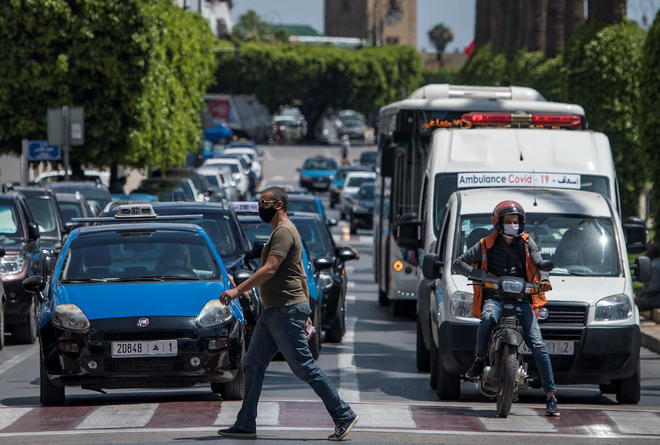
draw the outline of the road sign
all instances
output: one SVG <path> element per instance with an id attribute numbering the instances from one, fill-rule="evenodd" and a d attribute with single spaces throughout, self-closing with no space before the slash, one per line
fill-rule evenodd
<path id="1" fill-rule="evenodd" d="M 61 147 L 57 145 L 49 145 L 47 141 L 28 141 L 27 148 L 27 157 L 29 161 L 50 161 L 61 160 L 62 155 Z"/>
<path id="2" fill-rule="evenodd" d="M 84 144 L 84 107 L 69 107 L 66 106 L 57 108 L 49 108 L 47 112 L 47 118 L 48 142 L 53 145 L 78 146 Z"/>

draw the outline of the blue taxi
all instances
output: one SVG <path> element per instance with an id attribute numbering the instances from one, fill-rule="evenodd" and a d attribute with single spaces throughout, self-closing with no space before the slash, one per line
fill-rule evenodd
<path id="1" fill-rule="evenodd" d="M 102 224 L 75 229 L 68 238 L 57 261 L 52 278 L 31 277 L 22 282 L 25 289 L 39 294 L 43 301 L 39 327 L 40 353 L 40 399 L 42 404 L 55 405 L 65 403 L 65 386 L 77 386 L 102 392 L 103 388 L 184 387 L 206 382 L 226 400 L 242 399 L 244 392 L 244 377 L 239 365 L 245 350 L 245 322 L 240 304 L 234 300 L 227 307 L 217 299 L 231 285 L 223 262 L 205 231 L 193 223 L 166 223 L 161 220 L 172 217 L 157 216 L 149 204 L 121 206 L 114 217 L 88 219 Z"/>
<path id="2" fill-rule="evenodd" d="M 300 187 L 311 189 L 319 189 L 328 190 L 337 170 L 338 166 L 337 162 L 333 159 L 321 156 L 317 156 L 306 159 L 303 164 L 302 168 L 298 169 L 300 173 L 299 180 Z"/>

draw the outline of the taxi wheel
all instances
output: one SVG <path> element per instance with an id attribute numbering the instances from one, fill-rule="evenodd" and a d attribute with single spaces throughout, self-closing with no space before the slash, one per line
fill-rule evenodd
<path id="1" fill-rule="evenodd" d="M 245 375 L 242 367 L 240 367 L 236 377 L 232 381 L 224 383 L 211 383 L 211 388 L 213 392 L 221 395 L 223 400 L 243 400 L 245 392 Z"/>
<path id="2" fill-rule="evenodd" d="M 4 334 L 5 329 L 4 316 L 4 310 L 2 306 L 0 306 L 0 350 L 3 349 L 5 343 Z"/>
<path id="3" fill-rule="evenodd" d="M 345 310 L 345 302 L 342 301 L 342 305 L 340 306 L 339 311 L 334 321 L 328 330 L 326 330 L 326 335 L 325 340 L 329 342 L 337 343 L 341 343 L 343 337 L 345 333 L 345 319 L 346 315 Z"/>
<path id="4" fill-rule="evenodd" d="M 40 401 L 42 405 L 52 406 L 53 405 L 61 405 L 65 404 L 65 388 L 62 386 L 57 386 L 51 383 L 48 378 L 46 369 L 40 352 Z"/>
<path id="5" fill-rule="evenodd" d="M 15 343 L 22 344 L 33 344 L 37 338 L 37 332 L 38 322 L 37 320 L 38 306 L 33 296 L 28 309 L 27 319 L 23 324 L 15 325 L 12 329 L 13 336 Z"/>
<path id="6" fill-rule="evenodd" d="M 351 214 L 350 223 L 350 234 L 357 234 L 357 229 L 358 231 L 357 225 L 354 220 L 353 216 Z"/>

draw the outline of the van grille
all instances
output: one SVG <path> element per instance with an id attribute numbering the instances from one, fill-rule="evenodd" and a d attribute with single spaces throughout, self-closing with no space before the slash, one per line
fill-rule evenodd
<path id="1" fill-rule="evenodd" d="M 548 303 L 545 307 L 548 311 L 548 318 L 544 320 L 539 320 L 539 325 L 564 325 L 585 326 L 587 321 L 588 305 L 580 303 L 574 304 L 564 304 Z"/>

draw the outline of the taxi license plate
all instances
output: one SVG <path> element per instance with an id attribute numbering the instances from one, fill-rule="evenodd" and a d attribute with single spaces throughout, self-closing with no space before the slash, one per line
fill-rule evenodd
<path id="1" fill-rule="evenodd" d="M 544 341 L 544 342 L 548 351 L 549 355 L 574 355 L 574 350 L 575 342 L 573 341 L 549 340 Z M 527 346 L 523 342 L 522 347 L 523 354 L 531 354 L 531 352 Z"/>
<path id="2" fill-rule="evenodd" d="M 176 356 L 178 352 L 177 344 L 177 340 L 158 340 L 154 341 L 122 341 L 112 342 L 112 357 L 134 357 L 157 356 Z"/>

